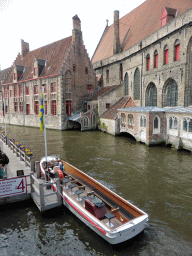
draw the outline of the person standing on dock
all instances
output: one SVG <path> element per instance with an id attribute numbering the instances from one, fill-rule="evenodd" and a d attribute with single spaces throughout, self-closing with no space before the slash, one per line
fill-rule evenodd
<path id="1" fill-rule="evenodd" d="M 4 179 L 2 178 L 6 177 L 6 172 L 5 174 L 4 166 L 6 169 L 5 164 L 6 166 L 9 162 L 9 159 L 5 153 L 1 151 L 1 148 L 0 150 L 0 179 Z"/>

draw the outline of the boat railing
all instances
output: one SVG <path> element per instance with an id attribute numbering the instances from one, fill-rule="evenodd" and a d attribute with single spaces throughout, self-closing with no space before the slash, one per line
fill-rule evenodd
<path id="1" fill-rule="evenodd" d="M 34 172 L 35 171 L 34 160 L 33 156 L 28 156 L 27 153 L 19 148 L 19 146 L 15 144 L 12 140 L 7 137 L 7 135 L 4 135 L 4 134 L 0 132 L 0 137 L 3 142 L 12 150 L 13 150 L 13 153 L 16 153 L 16 156 L 21 158 L 19 159 L 22 161 L 24 161 L 25 165 L 25 166 L 29 166 L 31 168 L 31 172 Z"/>
<path id="2" fill-rule="evenodd" d="M 42 211 L 46 210 L 46 208 L 50 208 L 50 205 L 55 203 L 55 201 L 62 204 L 62 198 L 61 191 L 60 180 L 59 179 L 55 179 L 55 181 L 50 181 L 46 182 L 42 180 L 38 179 L 33 175 L 31 175 L 31 193 L 32 197 L 37 205 L 40 209 Z M 48 193 L 50 186 L 54 187 L 55 189 L 55 191 L 51 190 L 51 191 L 52 192 Z M 54 195 L 56 195 L 56 199 L 55 197 L 53 198 Z M 48 204 L 46 203 L 47 201 L 48 203 Z M 46 201 L 45 199 L 46 197 Z"/>

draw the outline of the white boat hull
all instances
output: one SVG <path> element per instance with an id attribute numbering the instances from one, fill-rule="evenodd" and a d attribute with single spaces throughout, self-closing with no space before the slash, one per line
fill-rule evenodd
<path id="1" fill-rule="evenodd" d="M 135 218 L 132 220 L 118 227 L 113 229 L 109 228 L 105 225 L 98 219 L 89 212 L 83 207 L 75 200 L 69 196 L 66 192 L 64 188 L 62 194 L 63 200 L 63 204 L 77 217 L 90 228 L 100 236 L 104 239 L 111 244 L 118 244 L 128 240 L 134 237 L 140 233 L 144 230 L 148 221 L 148 215 L 144 212 L 139 209 L 135 206 L 130 203 L 129 203 L 133 208 L 138 210 L 142 212 L 142 216 Z M 42 161 L 45 161 L 45 158 L 43 158 L 40 163 L 41 172 L 45 177 L 45 172 L 41 164 Z M 112 194 L 117 196 L 120 199 L 125 200 L 107 188 L 104 188 Z M 104 186 L 96 181 L 94 182 L 96 182 L 102 186 Z M 54 186 L 53 189 L 57 189 Z"/>

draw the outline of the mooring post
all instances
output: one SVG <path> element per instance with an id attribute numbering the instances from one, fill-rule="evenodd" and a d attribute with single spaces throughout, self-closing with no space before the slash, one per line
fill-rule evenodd
<path id="1" fill-rule="evenodd" d="M 35 161 L 35 168 L 36 174 L 36 178 L 39 179 L 41 178 L 40 166 L 40 162 L 39 161 Z"/>
<path id="2" fill-rule="evenodd" d="M 54 181 L 56 182 L 57 192 L 57 196 L 58 202 L 62 200 L 61 192 L 60 179 L 58 178 Z"/>

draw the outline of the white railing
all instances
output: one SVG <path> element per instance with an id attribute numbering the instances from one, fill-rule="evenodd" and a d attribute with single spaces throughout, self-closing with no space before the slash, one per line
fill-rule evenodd
<path id="1" fill-rule="evenodd" d="M 27 156 L 25 152 L 23 151 L 16 145 L 6 136 L 4 134 L 0 133 L 0 137 L 3 142 L 12 150 L 13 150 L 13 153 L 16 153 L 16 156 L 21 158 L 20 159 L 20 160 L 25 162 L 25 165 L 30 167 L 31 168 L 31 172 L 34 172 L 34 161 L 33 156 Z"/>
<path id="2" fill-rule="evenodd" d="M 44 207 L 46 207 L 45 202 L 45 197 L 49 197 L 56 194 L 57 196 L 57 200 L 58 202 L 62 202 L 61 190 L 60 181 L 59 179 L 55 179 L 55 181 L 53 182 L 42 182 L 42 181 L 37 179 L 34 175 L 32 175 L 30 176 L 31 180 L 31 193 L 36 192 L 39 197 L 40 201 L 40 207 L 43 211 Z M 46 195 L 43 188 L 47 186 L 49 187 L 53 184 L 56 189 L 56 191 L 50 193 L 46 193 Z M 35 182 L 36 184 L 36 185 L 34 184 Z"/>

